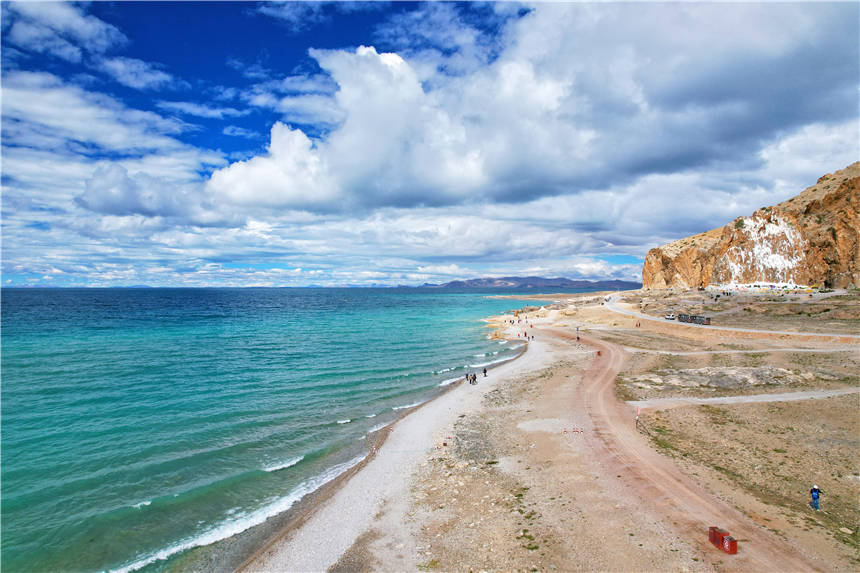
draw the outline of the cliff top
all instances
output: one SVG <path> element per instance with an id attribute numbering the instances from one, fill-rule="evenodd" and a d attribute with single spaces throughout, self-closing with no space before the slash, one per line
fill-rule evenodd
<path id="1" fill-rule="evenodd" d="M 820 200 L 830 193 L 836 190 L 845 180 L 856 177 L 860 177 L 860 161 L 851 164 L 845 168 L 823 176 L 819 178 L 815 185 L 809 187 L 794 197 L 780 203 L 776 205 L 776 207 L 797 216 L 804 211 L 809 204 L 816 200 Z"/>
<path id="2" fill-rule="evenodd" d="M 797 216 L 804 212 L 809 204 L 824 197 L 837 189 L 845 180 L 856 177 L 860 177 L 860 161 L 851 164 L 845 168 L 820 177 L 816 183 L 795 196 L 776 205 L 775 208 L 779 209 Z M 675 257 L 690 246 L 695 246 L 702 250 L 706 250 L 715 245 L 720 239 L 725 225 L 708 231 L 671 242 L 661 246 L 662 251 L 669 257 Z"/>

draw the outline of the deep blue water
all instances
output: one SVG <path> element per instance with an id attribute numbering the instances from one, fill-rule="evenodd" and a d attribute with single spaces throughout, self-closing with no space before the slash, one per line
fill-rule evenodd
<path id="1" fill-rule="evenodd" d="M 288 508 L 296 500 L 365 455 L 364 435 L 397 417 L 399 408 L 428 399 L 440 391 L 440 385 L 473 369 L 515 355 L 515 345 L 488 339 L 484 318 L 522 305 L 517 301 L 487 298 L 485 293 L 416 289 L 3 289 L 2 294 L 2 570 L 7 571 L 60 570 L 92 571 L 142 565 L 158 566 L 188 548 L 223 539 Z"/>

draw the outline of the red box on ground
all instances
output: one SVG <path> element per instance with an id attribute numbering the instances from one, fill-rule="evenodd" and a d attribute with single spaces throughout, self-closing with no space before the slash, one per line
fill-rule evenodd
<path id="1" fill-rule="evenodd" d="M 717 548 L 722 548 L 723 544 L 723 539 L 728 536 L 729 536 L 729 532 L 725 530 L 719 529 L 721 528 L 716 528 L 714 534 L 714 538 L 713 543 Z"/>
<path id="2" fill-rule="evenodd" d="M 710 525 L 708 534 L 709 536 L 709 541 L 713 544 L 715 543 L 715 539 L 716 537 L 715 533 L 719 528 L 715 526 L 711 526 Z"/>
<path id="3" fill-rule="evenodd" d="M 722 542 L 722 548 L 726 553 L 731 554 L 737 554 L 737 540 L 730 536 L 724 536 Z"/>

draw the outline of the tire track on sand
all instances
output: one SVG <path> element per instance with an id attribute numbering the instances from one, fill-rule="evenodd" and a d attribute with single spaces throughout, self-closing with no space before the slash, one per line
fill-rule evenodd
<path id="1" fill-rule="evenodd" d="M 577 407 L 584 409 L 593 423 L 595 439 L 589 440 L 597 460 L 614 474 L 622 475 L 624 484 L 643 502 L 642 507 L 653 513 L 680 535 L 689 540 L 713 562 L 723 561 L 718 570 L 735 571 L 775 572 L 826 571 L 831 569 L 826 563 L 801 554 L 791 545 L 755 524 L 738 510 L 708 492 L 685 474 L 669 459 L 656 452 L 636 430 L 634 411 L 615 397 L 614 384 L 618 372 L 623 368 L 628 356 L 620 346 L 590 337 L 581 337 L 581 342 L 601 352 L 584 375 L 577 389 Z M 728 530 L 739 542 L 737 555 L 728 555 L 713 547 L 707 540 L 708 528 L 713 524 Z M 562 339 L 575 340 L 575 335 L 554 329 L 549 332 Z"/>

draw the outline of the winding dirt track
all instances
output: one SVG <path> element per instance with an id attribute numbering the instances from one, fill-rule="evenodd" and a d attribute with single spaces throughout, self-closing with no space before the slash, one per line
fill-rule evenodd
<path id="1" fill-rule="evenodd" d="M 679 470 L 672 461 L 655 452 L 635 428 L 635 413 L 630 407 L 614 398 L 615 377 L 628 359 L 621 346 L 584 336 L 581 341 L 600 351 L 578 388 L 577 406 L 585 409 L 593 425 L 592 448 L 600 463 L 615 474 L 622 475 L 624 481 L 643 502 L 643 509 L 653 513 L 711 557 L 713 562 L 723 561 L 718 570 L 735 571 L 776 572 L 827 571 L 831 569 L 827 564 L 803 555 L 787 543 L 755 524 L 736 509 L 709 493 Z M 738 555 L 727 555 L 712 546 L 707 539 L 708 529 L 712 524 L 728 530 L 738 541 Z M 569 332 L 553 329 L 552 333 L 562 339 L 576 339 Z"/>

